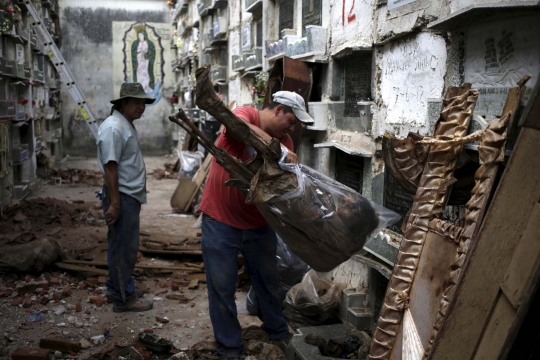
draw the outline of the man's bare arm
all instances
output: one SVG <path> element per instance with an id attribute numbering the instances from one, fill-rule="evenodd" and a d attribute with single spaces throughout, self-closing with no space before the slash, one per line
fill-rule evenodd
<path id="1" fill-rule="evenodd" d="M 115 223 L 119 215 L 121 206 L 120 196 L 118 182 L 118 167 L 116 162 L 111 161 L 104 165 L 105 175 L 105 184 L 106 182 L 108 196 L 110 197 L 110 201 L 109 208 L 106 215 L 107 224 L 111 225 Z"/>

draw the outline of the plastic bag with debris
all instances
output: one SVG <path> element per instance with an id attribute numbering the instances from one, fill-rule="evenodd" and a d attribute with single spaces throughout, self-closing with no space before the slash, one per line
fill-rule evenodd
<path id="1" fill-rule="evenodd" d="M 292 287 L 287 294 L 284 303 L 284 314 L 290 325 L 294 328 L 305 326 L 316 326 L 326 324 L 339 323 L 339 309 L 341 301 L 341 294 L 346 285 L 342 283 L 334 283 L 326 279 L 319 277 L 315 270 L 311 270 L 303 277 L 302 282 Z"/>
<path id="2" fill-rule="evenodd" d="M 178 152 L 180 163 L 180 169 L 178 172 L 178 179 L 185 177 L 192 179 L 195 174 L 200 167 L 202 163 L 203 154 L 199 152 L 186 151 L 182 150 Z"/>
<path id="3" fill-rule="evenodd" d="M 289 250 L 287 246 L 279 236 L 277 236 L 277 251 L 276 249 L 277 266 L 279 281 L 278 292 L 282 303 L 284 301 L 287 293 L 291 287 L 301 282 L 302 278 L 310 269 L 310 267 L 293 253 Z M 257 301 L 255 293 L 252 285 L 247 295 L 246 306 L 248 313 L 255 315 L 257 314 Z"/>
<path id="4" fill-rule="evenodd" d="M 257 204 L 258 209 L 270 225 L 283 240 L 292 252 L 317 271 L 325 272 L 331 270 L 347 260 L 361 249 L 368 238 L 383 228 L 392 224 L 399 220 L 400 216 L 396 213 L 379 205 L 364 197 L 352 189 L 334 180 L 315 170 L 300 164 L 287 164 L 280 160 L 280 167 L 297 175 L 298 185 L 296 189 L 261 204 Z M 282 160 L 287 155 L 284 150 Z"/>

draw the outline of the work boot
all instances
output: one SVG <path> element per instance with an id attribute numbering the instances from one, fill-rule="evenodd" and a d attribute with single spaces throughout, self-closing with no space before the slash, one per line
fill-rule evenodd
<path id="1" fill-rule="evenodd" d="M 143 297 L 145 293 L 144 289 L 142 289 L 136 288 L 134 292 L 136 297 L 138 298 L 142 298 Z M 114 297 L 113 297 L 111 292 L 109 289 L 107 292 L 107 297 L 109 301 L 113 301 Z"/>
<path id="2" fill-rule="evenodd" d="M 140 312 L 149 310 L 153 308 L 153 302 L 148 300 L 140 299 L 136 296 L 133 296 L 133 298 L 127 300 L 125 304 L 119 305 L 113 305 L 113 311 L 118 313 L 123 312 Z"/>

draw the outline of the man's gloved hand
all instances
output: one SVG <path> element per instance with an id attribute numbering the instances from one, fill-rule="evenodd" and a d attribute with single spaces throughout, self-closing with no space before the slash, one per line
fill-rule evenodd
<path id="1" fill-rule="evenodd" d="M 116 205 L 112 206 L 114 205 L 111 204 L 108 209 L 107 214 L 106 212 L 105 217 L 108 226 L 109 225 L 113 225 L 117 220 L 120 214 L 120 207 Z"/>

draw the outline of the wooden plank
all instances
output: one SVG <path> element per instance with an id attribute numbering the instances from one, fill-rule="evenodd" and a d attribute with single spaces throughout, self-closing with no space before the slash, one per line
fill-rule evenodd
<path id="1" fill-rule="evenodd" d="M 529 285 L 539 263 L 540 251 L 540 204 L 537 203 L 532 211 L 529 223 L 514 253 L 505 275 L 501 288 L 514 307 L 518 308 L 522 304 L 522 300 L 526 290 Z"/>
<path id="2" fill-rule="evenodd" d="M 428 231 L 414 280 L 411 290 L 409 304 L 412 316 L 425 350 L 433 330 L 433 325 L 436 321 L 442 297 L 446 282 L 450 275 L 451 269 L 450 265 L 456 260 L 458 244 L 432 231 Z M 400 357 L 401 355 L 401 349 L 398 350 Z"/>
<path id="3" fill-rule="evenodd" d="M 501 292 L 496 302 L 495 307 L 485 330 L 477 351 L 473 359 L 476 360 L 490 360 L 497 359 L 500 352 L 503 346 L 510 327 L 516 314 L 516 310 L 509 301 L 505 295 Z"/>
<path id="4" fill-rule="evenodd" d="M 184 212 L 188 212 L 191 205 L 197 195 L 209 172 L 211 163 L 213 158 L 213 155 L 208 154 L 200 168 L 195 175 L 193 182 L 196 185 L 191 195 L 190 199 L 184 208 Z"/>
<path id="5" fill-rule="evenodd" d="M 102 276 L 108 276 L 108 271 L 106 270 L 88 267 L 75 265 L 62 262 L 61 262 L 54 263 L 55 266 L 62 269 L 67 270 L 80 272 L 94 274 Z"/>
<path id="6" fill-rule="evenodd" d="M 150 269 L 169 270 L 173 271 L 177 270 L 182 271 L 190 271 L 197 272 L 203 270 L 203 267 L 183 266 L 154 265 L 136 264 L 134 268 L 145 269 Z M 69 260 L 65 260 L 61 263 L 67 264 L 84 265 L 91 266 L 104 267 L 108 267 L 107 262 L 103 261 L 91 261 Z"/>
<path id="7" fill-rule="evenodd" d="M 143 247 L 139 247 L 139 251 L 143 253 L 161 254 L 164 255 L 202 255 L 202 250 L 174 250 L 176 251 L 168 250 L 158 250 L 150 249 Z"/>
<path id="8" fill-rule="evenodd" d="M 469 250 L 469 256 L 464 267 L 464 276 L 457 288 L 455 301 L 450 304 L 446 319 L 435 341 L 431 359 L 471 359 L 488 320 L 510 262 L 512 254 L 530 220 L 531 215 L 540 195 L 540 157 L 531 155 L 537 153 L 540 140 L 540 131 L 523 127 L 499 185 L 478 236 L 478 240 Z"/>
<path id="9" fill-rule="evenodd" d="M 197 189 L 196 184 L 189 179 L 184 177 L 180 178 L 180 179 L 177 187 L 171 198 L 170 203 L 171 207 L 183 211 L 187 206 L 191 204 L 190 200 L 192 199 L 192 195 Z"/>

